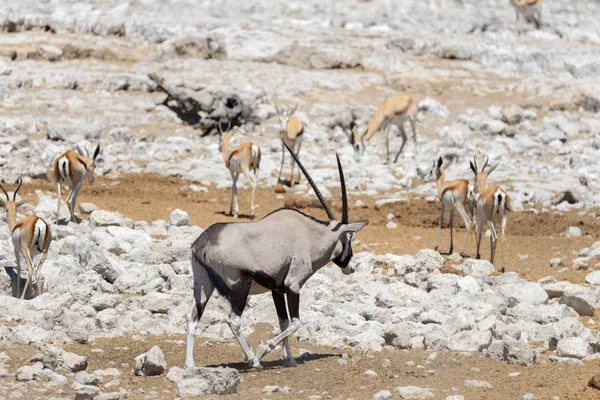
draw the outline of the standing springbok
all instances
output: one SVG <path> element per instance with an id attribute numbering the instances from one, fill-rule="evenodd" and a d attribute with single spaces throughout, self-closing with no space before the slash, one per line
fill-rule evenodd
<path id="1" fill-rule="evenodd" d="M 470 164 L 470 168 L 474 174 L 474 179 L 477 219 L 477 249 L 476 258 L 480 260 L 480 248 L 483 230 L 483 225 L 487 222 L 490 233 L 490 261 L 493 265 L 497 241 L 496 224 L 494 217 L 499 214 L 501 222 L 501 240 L 502 272 L 505 271 L 503 246 L 507 221 L 507 213 L 511 211 L 510 202 L 510 198 L 506 191 L 497 185 L 487 186 L 487 177 L 497 168 L 498 164 L 493 165 L 486 172 L 485 169 L 489 160 L 488 156 L 483 167 L 479 172 L 475 158 Z"/>
<path id="2" fill-rule="evenodd" d="M 221 295 L 229 300 L 232 308 L 227 321 L 252 367 L 261 368 L 260 359 L 283 341 L 282 356 L 286 366 L 296 366 L 295 361 L 290 350 L 287 338 L 299 329 L 300 323 L 299 309 L 300 303 L 300 290 L 306 281 L 317 271 L 331 261 L 338 265 L 344 273 L 352 273 L 355 269 L 351 244 L 354 234 L 362 229 L 368 222 L 349 223 L 346 191 L 342 165 L 337 157 L 342 197 L 342 219 L 338 221 L 309 174 L 290 148 L 285 145 L 313 189 L 328 216 L 328 221 L 320 221 L 295 209 L 283 208 L 269 214 L 259 221 L 247 223 L 216 223 L 207 228 L 193 244 L 191 260 L 194 279 L 194 304 L 187 320 L 187 336 L 186 367 L 194 367 L 194 340 L 196 328 L 208 301 L 215 288 Z M 241 331 L 240 319 L 249 295 L 271 291 L 282 333 L 258 346 L 256 353 L 249 347 Z"/>
<path id="3" fill-rule="evenodd" d="M 445 181 L 445 170 L 452 164 L 452 160 L 444 164 L 441 156 L 439 159 L 433 161 L 432 168 L 425 178 L 425 182 L 430 182 L 435 175 L 438 194 L 438 198 L 440 201 L 440 211 L 439 228 L 435 248 L 436 252 L 439 247 L 445 207 L 450 208 L 450 217 L 449 221 L 450 233 L 450 246 L 448 254 L 452 254 L 453 250 L 453 225 L 454 209 L 458 212 L 465 225 L 465 231 L 461 254 L 464 254 L 468 232 L 472 230 L 472 222 L 465 209 L 470 205 L 469 186 L 469 181 L 460 179 L 462 180 Z"/>
<path id="4" fill-rule="evenodd" d="M 86 146 L 86 152 L 84 153 L 81 148 L 77 145 L 78 153 L 70 149 L 58 157 L 54 163 L 54 179 L 57 189 L 58 198 L 57 205 L 56 224 L 58 224 L 60 217 L 61 191 L 61 185 L 66 184 L 69 188 L 69 192 L 66 200 L 68 205 L 71 216 L 71 221 L 79 223 L 79 221 L 75 214 L 75 209 L 78 195 L 81 188 L 86 177 L 91 185 L 95 179 L 94 175 L 97 158 L 100 152 L 99 144 L 94 151 L 93 157 L 89 157 L 89 152 Z"/>
<path id="5" fill-rule="evenodd" d="M 360 161 L 361 155 L 365 152 L 366 144 L 376 132 L 382 131 L 385 144 L 385 162 L 389 163 L 389 130 L 392 125 L 396 125 L 400 132 L 402 139 L 402 144 L 394 159 L 395 164 L 407 141 L 407 136 L 404 129 L 404 122 L 408 120 L 411 126 L 416 152 L 417 146 L 416 120 L 418 109 L 418 103 L 412 95 L 407 93 L 403 93 L 394 96 L 383 101 L 373 117 L 362 134 L 353 131 L 347 132 L 350 142 L 354 148 L 356 161 Z"/>
<path id="6" fill-rule="evenodd" d="M 543 0 L 510 0 L 511 5 L 515 8 L 517 22 L 519 22 L 519 30 L 522 31 L 523 21 L 524 20 L 528 22 L 532 20 L 538 30 L 541 26 L 541 15 Z"/>
<path id="7" fill-rule="evenodd" d="M 250 142 L 243 143 L 233 148 L 230 148 L 230 136 L 229 132 L 230 124 L 224 132 L 221 127 L 221 122 L 218 126 L 220 137 L 219 151 L 222 153 L 225 164 L 231 174 L 232 180 L 232 194 L 229 214 L 237 218 L 239 211 L 238 200 L 237 181 L 241 172 L 248 181 L 252 189 L 251 215 L 254 216 L 255 210 L 255 194 L 261 158 L 261 152 L 258 146 Z M 249 171 L 254 171 L 255 176 L 253 180 Z M 234 198 L 235 200 L 235 215 L 233 211 Z"/>
<path id="8" fill-rule="evenodd" d="M 291 148 L 298 158 L 299 154 L 304 137 L 304 126 L 300 119 L 293 115 L 298 106 L 297 105 L 291 110 L 283 108 L 281 110 L 275 102 L 275 106 L 280 122 L 280 137 L 282 141 L 282 155 L 280 168 L 277 183 L 280 183 L 284 163 L 285 153 L 284 144 Z M 291 160 L 290 187 L 294 187 L 295 183 L 294 172 L 295 163 L 293 157 Z M 300 171 L 298 171 L 298 182 L 300 179 Z"/>
<path id="9" fill-rule="evenodd" d="M 12 201 L 4 188 L 0 183 L 0 188 L 6 196 L 6 201 L 0 197 L 0 203 L 6 210 L 9 229 L 15 251 L 17 270 L 16 288 L 13 282 L 12 294 L 16 297 L 24 298 L 30 284 L 35 277 L 36 296 L 41 294 L 42 287 L 40 279 L 41 269 L 46 259 L 49 247 L 52 240 L 52 236 L 50 225 L 43 219 L 34 215 L 26 217 L 17 223 L 17 208 L 22 205 L 28 202 L 28 200 L 17 201 L 16 197 L 22 185 L 22 180 L 20 177 Z M 22 255 L 28 266 L 28 273 L 26 282 L 22 292 L 19 293 L 21 286 L 21 274 L 20 255 Z M 42 254 L 38 263 L 34 268 L 32 255 Z"/>

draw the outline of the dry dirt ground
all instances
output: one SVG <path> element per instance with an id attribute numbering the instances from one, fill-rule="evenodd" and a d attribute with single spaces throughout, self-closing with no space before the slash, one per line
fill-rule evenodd
<path id="1" fill-rule="evenodd" d="M 589 362 L 583 367 L 545 364 L 528 367 L 509 365 L 488 359 L 480 353 L 439 352 L 436 359 L 427 364 L 431 352 L 398 350 L 372 354 L 314 346 L 292 339 L 292 348 L 296 354 L 300 347 L 314 353 L 295 369 L 284 369 L 277 360 L 278 350 L 267 357 L 264 370 L 247 370 L 242 362 L 241 351 L 236 342 L 216 343 L 197 341 L 197 365 L 227 365 L 240 369 L 243 379 L 238 394 L 226 397 L 244 399 L 267 398 L 307 398 L 314 395 L 335 399 L 369 399 L 379 390 L 411 385 L 431 388 L 438 399 L 453 394 L 462 394 L 468 399 L 520 399 L 524 393 L 533 392 L 539 400 L 558 395 L 563 399 L 600 399 L 600 392 L 585 386 L 589 378 L 600 371 L 600 360 Z M 167 219 L 172 209 L 179 208 L 188 212 L 193 223 L 204 228 L 217 221 L 234 221 L 224 213 L 229 210 L 230 190 L 212 187 L 205 193 L 181 191 L 190 183 L 178 179 L 144 175 L 125 175 L 116 180 L 98 179 L 94 185 L 85 184 L 80 196 L 80 202 L 92 202 L 103 209 L 118 211 L 136 220 Z M 573 212 L 562 214 L 511 213 L 506 242 L 506 270 L 518 272 L 527 279 L 535 280 L 548 275 L 578 283 L 582 282 L 588 271 L 570 271 L 561 273 L 548 265 L 552 257 L 563 257 L 566 266 L 570 266 L 578 251 L 594 242 L 600 233 L 600 222 L 591 216 L 580 216 Z M 350 218 L 357 220 L 368 220 L 369 224 L 357 237 L 363 246 L 376 253 L 413 254 L 420 249 L 433 246 L 437 229 L 438 203 L 417 199 L 376 208 L 374 198 L 350 195 L 351 206 L 359 199 L 366 203 L 364 208 L 350 207 Z M 176 396 L 175 385 L 162 378 L 142 378 L 132 375 L 133 358 L 157 343 L 163 349 L 169 366 L 183 366 L 185 351 L 184 336 L 160 337 L 143 336 L 137 340 L 130 337 L 95 341 L 85 345 L 74 345 L 67 349 L 90 358 L 90 370 L 115 366 L 123 372 L 120 387 L 127 389 L 131 399 L 160 398 L 170 399 Z M 273 188 L 257 190 L 257 219 L 283 205 L 293 205 L 314 216 L 324 218 L 324 212 L 299 195 L 288 192 L 279 196 Z M 11 356 L 10 371 L 26 363 L 35 350 L 29 346 L 12 347 L 5 350 Z M 34 181 L 24 187 L 23 198 L 33 197 L 36 189 L 53 191 L 53 185 L 44 181 Z M 273 328 L 260 325 L 250 339 L 252 346 L 269 337 Z M 476 389 L 463 387 L 466 379 L 486 380 L 492 384 L 493 389 Z M 291 386 L 291 394 L 262 394 L 265 385 Z M 245 214 L 249 209 L 249 191 L 240 189 L 240 211 Z M 563 234 L 568 226 L 579 226 L 584 234 L 582 238 L 568 238 Z M 385 229 L 389 213 L 396 215 L 397 229 Z M 466 251 L 467 257 L 474 254 L 474 239 L 470 236 Z M 350 355 L 347 365 L 338 365 L 342 351 Z M 448 229 L 443 231 L 442 250 L 448 247 Z M 457 250 L 463 230 L 458 228 L 454 246 Z M 484 259 L 489 256 L 489 244 L 486 240 L 483 249 Z M 371 377 L 362 374 L 369 368 L 379 375 Z M 65 388 L 62 393 L 67 399 L 72 397 L 70 388 Z M 250 217 L 244 214 L 239 221 L 249 221 Z M 339 202 L 333 201 L 334 210 L 339 210 Z M 45 392 L 37 392 L 43 398 L 50 394 Z M 509 377 L 511 372 L 519 372 L 519 376 Z"/>

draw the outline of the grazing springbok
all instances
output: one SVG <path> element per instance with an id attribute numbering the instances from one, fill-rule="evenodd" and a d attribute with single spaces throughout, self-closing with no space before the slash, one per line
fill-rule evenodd
<path id="1" fill-rule="evenodd" d="M 511 5 L 515 8 L 517 22 L 519 22 L 520 30 L 521 32 L 522 30 L 523 19 L 528 22 L 532 20 L 534 24 L 538 30 L 541 26 L 541 16 L 542 6 L 543 0 L 510 0 Z"/>
<path id="2" fill-rule="evenodd" d="M 507 221 L 507 213 L 511 211 L 510 202 L 510 198 L 506 191 L 497 185 L 487 186 L 487 177 L 497 168 L 498 164 L 493 165 L 486 172 L 485 169 L 489 160 L 489 156 L 480 172 L 478 170 L 475 158 L 470 164 L 470 168 L 474 174 L 474 179 L 477 219 L 477 249 L 476 258 L 480 260 L 480 248 L 483 230 L 483 225 L 487 222 L 490 233 L 490 262 L 494 263 L 494 256 L 497 242 L 496 223 L 493 218 L 497 215 L 500 215 L 501 225 L 501 240 L 502 272 L 505 271 L 503 246 Z"/>
<path id="3" fill-rule="evenodd" d="M 13 285 L 12 294 L 16 297 L 24 298 L 30 284 L 35 279 L 36 295 L 41 294 L 42 286 L 40 279 L 41 269 L 46 259 L 49 247 L 52 240 L 52 236 L 50 225 L 43 219 L 34 215 L 26 217 L 17 223 L 17 207 L 28 202 L 28 200 L 17 201 L 16 197 L 22 185 L 22 180 L 20 177 L 12 201 L 4 188 L 0 183 L 0 188 L 6 196 L 6 201 L 0 197 L 0 203 L 6 210 L 9 229 L 15 251 L 17 270 L 17 278 Z M 19 293 L 21 286 L 21 272 L 20 255 L 22 255 L 28 266 L 28 273 L 26 282 L 22 292 Z M 42 254 L 38 263 L 34 268 L 32 255 Z"/>
<path id="4" fill-rule="evenodd" d="M 452 254 L 453 250 L 453 229 L 454 209 L 458 212 L 465 225 L 465 231 L 461 254 L 464 254 L 468 232 L 472 230 L 472 222 L 467 213 L 466 208 L 470 206 L 469 184 L 468 180 L 461 180 L 445 181 L 445 170 L 452 164 L 452 160 L 444 164 L 441 156 L 439 159 L 433 161 L 432 168 L 425 178 L 425 182 L 429 182 L 435 177 L 437 186 L 438 198 L 440 202 L 440 211 L 439 228 L 435 248 L 436 252 L 439 247 L 445 207 L 450 208 L 450 217 L 449 221 L 450 235 L 450 245 L 448 254 Z"/>
<path id="5" fill-rule="evenodd" d="M 86 147 L 85 153 L 77 145 L 78 153 L 71 149 L 60 155 L 54 162 L 54 179 L 57 189 L 58 198 L 57 205 L 56 224 L 58 224 L 60 217 L 61 191 L 61 185 L 65 184 L 69 187 L 69 192 L 66 200 L 68 205 L 71 216 L 71 221 L 79 223 L 79 219 L 75 216 L 75 209 L 78 195 L 86 177 L 91 185 L 94 181 L 94 175 L 97 158 L 100 152 L 99 144 L 94 151 L 93 157 L 89 157 L 89 152 Z"/>
<path id="6" fill-rule="evenodd" d="M 291 111 L 282 107 L 281 110 L 275 102 L 275 106 L 280 122 L 280 137 L 282 141 L 282 155 L 280 168 L 277 183 L 280 183 L 284 163 L 285 153 L 284 144 L 291 148 L 298 158 L 304 136 L 304 126 L 300 119 L 293 115 L 297 108 L 297 104 Z M 295 183 L 294 172 L 295 163 L 293 157 L 291 160 L 290 187 L 294 187 Z M 300 179 L 300 171 L 298 171 L 298 182 Z"/>
<path id="7" fill-rule="evenodd" d="M 382 131 L 385 144 L 385 162 L 389 163 L 389 130 L 392 125 L 396 125 L 399 129 L 402 140 L 401 146 L 394 159 L 395 164 L 407 141 L 407 136 L 404 129 L 404 122 L 408 120 L 411 126 L 416 152 L 417 146 L 416 120 L 418 109 L 418 103 L 412 95 L 407 93 L 403 93 L 394 96 L 383 101 L 373 117 L 362 134 L 351 130 L 347 132 L 350 142 L 354 148 L 356 161 L 360 161 L 361 155 L 365 152 L 366 144 L 376 132 Z"/>
<path id="8" fill-rule="evenodd" d="M 243 143 L 231 149 L 229 144 L 230 138 L 229 130 L 230 124 L 224 132 L 221 127 L 221 122 L 218 126 L 220 137 L 219 151 L 222 153 L 225 164 L 231 174 L 232 180 L 232 186 L 231 190 L 232 194 L 229 214 L 237 218 L 239 213 L 238 198 L 237 181 L 241 172 L 248 181 L 252 189 L 251 215 L 253 216 L 255 212 L 255 194 L 261 158 L 261 152 L 258 146 L 250 142 Z M 250 176 L 250 171 L 254 171 L 254 179 Z M 233 212 L 233 207 L 235 199 L 235 215 Z"/>
<path id="9" fill-rule="evenodd" d="M 309 174 L 290 148 L 285 145 L 313 189 L 328 216 L 328 221 L 320 221 L 295 209 L 284 208 L 272 212 L 259 221 L 247 223 L 216 223 L 207 228 L 192 245 L 191 261 L 194 280 L 194 304 L 187 320 L 187 336 L 186 367 L 194 367 L 194 340 L 196 328 L 211 295 L 216 287 L 220 295 L 229 300 L 231 309 L 227 322 L 243 350 L 245 357 L 253 367 L 261 368 L 260 359 L 283 341 L 282 356 L 287 367 L 296 365 L 288 344 L 288 337 L 299 329 L 300 323 L 299 309 L 300 303 L 300 289 L 311 276 L 331 260 L 347 274 L 354 272 L 352 237 L 368 223 L 348 223 L 348 206 L 343 171 L 339 158 L 337 159 L 342 199 L 342 219 L 338 221 Z M 256 353 L 249 347 L 241 331 L 240 319 L 249 295 L 262 293 L 271 291 L 279 321 L 281 332 L 270 340 L 258 346 Z"/>

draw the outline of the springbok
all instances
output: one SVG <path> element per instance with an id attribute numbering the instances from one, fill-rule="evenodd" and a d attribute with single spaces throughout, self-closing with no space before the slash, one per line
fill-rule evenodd
<path id="1" fill-rule="evenodd" d="M 275 106 L 280 122 L 280 137 L 282 141 L 282 155 L 280 168 L 277 183 L 281 182 L 281 177 L 284 163 L 285 153 L 284 144 L 291 148 L 298 158 L 299 154 L 304 137 L 304 126 L 300 119 L 293 115 L 298 106 L 297 105 L 291 110 L 283 108 L 281 110 L 275 102 Z M 293 157 L 291 160 L 290 187 L 294 187 L 295 183 L 294 172 L 295 163 Z M 298 173 L 298 180 L 300 180 L 300 170 Z"/>
<path id="2" fill-rule="evenodd" d="M 241 172 L 248 181 L 252 189 L 251 215 L 255 214 L 255 194 L 261 158 L 261 152 L 258 146 L 250 142 L 243 143 L 231 149 L 229 144 L 230 138 L 229 130 L 230 124 L 224 132 L 221 127 L 221 122 L 218 126 L 220 138 L 219 147 L 219 151 L 222 153 L 225 164 L 231 174 L 232 180 L 232 194 L 229 214 L 237 218 L 239 211 L 238 200 L 237 181 Z M 254 171 L 254 179 L 250 176 L 250 171 Z M 233 212 L 233 206 L 235 198 L 235 215 Z"/>
<path id="3" fill-rule="evenodd" d="M 0 197 L 0 204 L 5 208 L 7 215 L 9 230 L 14 248 L 17 267 L 17 271 L 16 288 L 14 282 L 12 292 L 13 296 L 24 299 L 31 281 L 35 278 L 36 295 L 41 294 L 42 286 L 40 279 L 41 269 L 46 259 L 49 247 L 52 240 L 52 236 L 50 225 L 43 219 L 34 215 L 26 217 L 17 223 L 17 208 L 22 205 L 28 202 L 28 200 L 17 201 L 16 197 L 22 185 L 22 179 L 18 178 L 18 186 L 13 194 L 12 201 L 4 188 L 0 183 L 0 188 L 6 197 L 6 201 Z M 21 272 L 20 255 L 22 255 L 28 266 L 28 273 L 26 282 L 22 292 L 19 294 L 21 286 Z M 42 254 L 38 263 L 34 268 L 32 255 Z"/>
<path id="4" fill-rule="evenodd" d="M 489 160 L 488 156 L 483 167 L 480 172 L 477 167 L 476 158 L 470 163 L 470 167 L 474 175 L 474 183 L 476 196 L 477 226 L 478 230 L 477 235 L 477 249 L 476 258 L 480 260 L 480 248 L 483 230 L 483 224 L 487 222 L 490 233 L 490 261 L 493 265 L 497 241 L 496 224 L 494 220 L 495 215 L 499 214 L 501 222 L 501 240 L 502 272 L 505 271 L 503 246 L 507 221 L 507 213 L 511 211 L 510 202 L 510 198 L 506 191 L 497 185 L 487 186 L 487 177 L 497 168 L 498 163 L 492 166 L 486 171 L 485 170 Z"/>
<path id="5" fill-rule="evenodd" d="M 445 170 L 453 163 L 453 159 L 444 164 L 441 156 L 439 159 L 433 161 L 432 168 L 425 178 L 425 182 L 429 182 L 435 176 L 437 186 L 438 198 L 440 201 L 440 211 L 439 228 L 435 248 L 436 252 L 439 247 L 445 207 L 450 208 L 450 217 L 449 221 L 450 233 L 450 246 L 448 254 L 452 254 L 453 250 L 453 225 L 454 209 L 458 212 L 465 225 L 465 231 L 461 254 L 464 254 L 468 232 L 472 230 L 472 222 L 466 211 L 466 207 L 470 205 L 469 184 L 467 180 L 462 180 L 445 181 Z"/>
<path id="6" fill-rule="evenodd" d="M 79 221 L 75 214 L 75 209 L 78 195 L 81 188 L 86 177 L 91 185 L 95 179 L 94 175 L 97 158 L 100 152 L 99 144 L 94 151 L 93 157 L 89 157 L 89 152 L 86 147 L 85 153 L 77 145 L 78 153 L 71 149 L 60 155 L 54 162 L 54 179 L 57 189 L 58 198 L 57 205 L 56 224 L 58 224 L 60 217 L 61 191 L 61 185 L 66 184 L 69 188 L 69 192 L 67 198 L 67 202 L 71 216 L 71 221 L 79 223 Z"/>
<path id="7" fill-rule="evenodd" d="M 520 30 L 522 30 L 522 25 L 524 19 L 528 22 L 532 20 L 538 30 L 541 26 L 541 16 L 542 6 L 543 0 L 510 0 L 511 5 L 515 8 L 516 15 L 516 19 L 520 26 Z"/>
<path id="8" fill-rule="evenodd" d="M 275 348 L 278 343 L 283 342 L 282 355 L 286 366 L 296 366 L 295 361 L 289 348 L 288 337 L 299 329 L 300 323 L 299 309 L 300 301 L 300 289 L 311 276 L 331 260 L 347 274 L 354 272 L 352 241 L 354 234 L 362 229 L 368 222 L 349 223 L 347 198 L 343 170 L 338 156 L 337 160 L 342 199 L 342 221 L 337 221 L 328 204 L 304 167 L 290 148 L 285 145 L 313 189 L 328 217 L 328 221 L 320 221 L 295 209 L 283 208 L 272 212 L 259 221 L 247 223 L 216 223 L 207 228 L 192 245 L 191 261 L 194 280 L 194 304 L 187 320 L 187 337 L 186 368 L 194 367 L 194 339 L 196 328 L 214 288 L 231 303 L 231 310 L 227 322 L 240 345 L 246 358 L 253 367 L 261 368 L 260 359 Z M 278 316 L 281 333 L 259 346 L 255 354 L 249 346 L 241 332 L 240 319 L 249 295 L 262 293 L 271 291 Z"/>
<path id="9" fill-rule="evenodd" d="M 418 109 L 418 103 L 411 94 L 403 93 L 394 96 L 383 101 L 373 117 L 362 134 L 354 132 L 352 129 L 347 133 L 350 141 L 355 151 L 355 160 L 359 161 L 366 148 L 366 141 L 369 141 L 373 135 L 379 131 L 383 131 L 383 136 L 385 143 L 385 162 L 389 163 L 389 130 L 392 125 L 396 125 L 400 132 L 402 139 L 402 144 L 394 159 L 395 164 L 407 141 L 407 136 L 404 129 L 404 122 L 408 120 L 411 126 L 416 152 L 417 146 L 416 120 Z"/>

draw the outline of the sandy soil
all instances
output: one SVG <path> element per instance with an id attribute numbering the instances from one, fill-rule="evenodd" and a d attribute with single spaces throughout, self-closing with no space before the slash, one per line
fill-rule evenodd
<path id="1" fill-rule="evenodd" d="M 297 358 L 299 365 L 296 369 L 283 367 L 278 359 L 278 348 L 266 357 L 263 370 L 250 369 L 243 363 L 239 346 L 233 342 L 219 343 L 198 341 L 196 349 L 196 364 L 206 366 L 228 366 L 240 370 L 243 381 L 238 388 L 238 394 L 218 397 L 237 399 L 296 399 L 319 395 L 324 399 L 370 399 L 374 393 L 384 389 L 394 392 L 395 387 L 411 385 L 430 388 L 437 397 L 442 399 L 453 394 L 462 394 L 467 399 L 520 399 L 524 393 L 532 392 L 540 399 L 548 399 L 557 394 L 562 399 L 598 399 L 598 391 L 587 387 L 587 382 L 600 368 L 600 360 L 589 362 L 584 367 L 544 364 L 527 367 L 511 365 L 489 359 L 480 353 L 439 352 L 434 353 L 420 350 L 403 351 L 397 350 L 374 353 L 353 352 L 349 349 L 335 350 L 325 347 L 317 347 L 291 338 L 291 347 L 296 354 L 300 348 L 313 354 L 303 359 Z M 128 399 L 144 399 L 151 398 L 170 399 L 176 397 L 176 385 L 161 377 L 138 377 L 133 374 L 132 366 L 134 357 L 157 344 L 162 348 L 169 366 L 183 366 L 185 355 L 184 336 L 161 337 L 138 336 L 96 340 L 90 344 L 69 346 L 64 349 L 89 357 L 89 370 L 113 367 L 121 369 L 120 386 L 129 391 Z M 8 352 L 12 358 L 9 369 L 25 364 L 34 353 L 31 346 L 13 346 Z M 257 332 L 248 339 L 253 348 L 272 334 L 272 327 L 257 325 Z M 291 393 L 263 394 L 262 390 L 266 385 L 290 386 Z M 464 380 L 487 380 L 493 388 L 468 388 L 464 386 Z M 73 398 L 70 387 L 51 393 L 66 398 Z M 30 393 L 24 399 L 51 395 L 48 391 L 34 395 Z M 348 356 L 346 365 L 337 364 L 345 352 Z M 363 375 L 369 369 L 376 371 L 377 377 Z M 111 380 L 109 378 L 101 386 L 105 392 L 112 390 L 103 386 Z M 520 373 L 516 376 L 508 376 L 512 373 Z"/>

